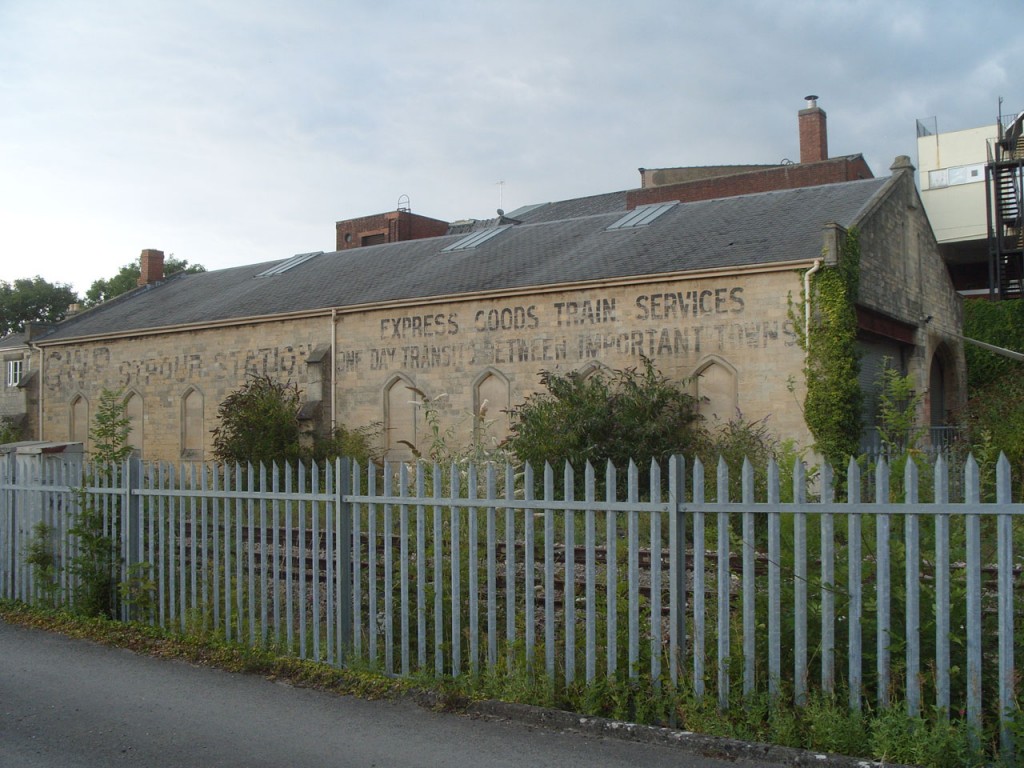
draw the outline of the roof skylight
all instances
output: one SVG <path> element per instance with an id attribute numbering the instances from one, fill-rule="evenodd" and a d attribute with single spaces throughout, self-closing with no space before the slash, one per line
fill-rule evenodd
<path id="1" fill-rule="evenodd" d="M 646 226 L 678 204 L 678 200 L 670 202 L 639 206 L 606 228 L 608 231 L 620 229 L 635 228 Z"/>
<path id="2" fill-rule="evenodd" d="M 471 234 L 444 248 L 442 252 L 449 252 L 474 248 L 509 228 L 513 225 L 504 225 L 471 233 Z"/>
<path id="3" fill-rule="evenodd" d="M 281 274 L 315 257 L 323 254 L 323 251 L 317 251 L 306 253 L 298 254 L 256 275 L 256 277 L 267 277 Z"/>

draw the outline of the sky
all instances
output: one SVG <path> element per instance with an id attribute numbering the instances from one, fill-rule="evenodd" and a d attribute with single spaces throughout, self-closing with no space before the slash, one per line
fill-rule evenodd
<path id="1" fill-rule="evenodd" d="M 288 0 L 0 0 L 0 281 L 37 276 L 85 292 L 94 280 L 111 277 L 148 247 L 212 269 L 264 262 L 314 250 L 334 251 L 336 221 L 395 209 L 407 195 L 412 212 L 449 221 L 495 216 L 495 210 L 638 187 L 640 168 L 798 161 L 797 113 L 813 93 L 827 115 L 830 156 L 862 153 L 877 177 L 885 175 L 897 154 L 916 160 L 916 120 L 934 118 L 940 132 L 994 124 L 1003 97 L 1003 114 L 1024 110 L 1024 79 L 1010 75 L 1024 60 L 1024 35 L 997 34 L 1000 29 L 1024 29 L 1024 4 L 1017 0 L 608 0 Z"/>

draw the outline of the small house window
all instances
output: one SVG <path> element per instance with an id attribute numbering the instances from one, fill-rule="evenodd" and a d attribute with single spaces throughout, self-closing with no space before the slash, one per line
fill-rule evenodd
<path id="1" fill-rule="evenodd" d="M 7 372 L 6 379 L 6 383 L 8 387 L 15 387 L 20 383 L 23 369 L 23 359 L 9 360 L 6 367 Z"/>

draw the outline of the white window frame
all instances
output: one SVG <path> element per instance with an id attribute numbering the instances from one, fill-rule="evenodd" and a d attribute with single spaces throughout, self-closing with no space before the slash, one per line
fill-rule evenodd
<path id="1" fill-rule="evenodd" d="M 15 387 L 20 383 L 23 373 L 23 359 L 7 360 L 6 371 L 6 386 L 11 387 Z"/>

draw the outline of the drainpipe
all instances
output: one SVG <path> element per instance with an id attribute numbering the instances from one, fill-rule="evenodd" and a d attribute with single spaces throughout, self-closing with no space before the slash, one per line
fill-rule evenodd
<path id="1" fill-rule="evenodd" d="M 44 392 L 43 371 L 43 363 L 44 359 L 43 350 L 34 343 L 30 342 L 28 344 L 29 348 L 39 353 L 38 380 L 37 415 L 38 435 L 37 439 L 41 441 L 44 439 L 43 434 L 43 396 Z"/>
<path id="2" fill-rule="evenodd" d="M 336 358 L 337 336 L 337 310 L 332 308 L 331 321 L 331 333 L 330 386 L 331 406 L 330 410 L 331 426 L 331 434 L 333 435 L 337 428 L 336 413 Z"/>
<path id="3" fill-rule="evenodd" d="M 822 259 L 816 259 L 812 267 L 805 273 L 804 278 L 805 314 L 805 358 L 809 351 L 809 336 L 811 312 L 811 301 L 810 286 L 811 278 L 820 268 L 822 264 Z"/>

